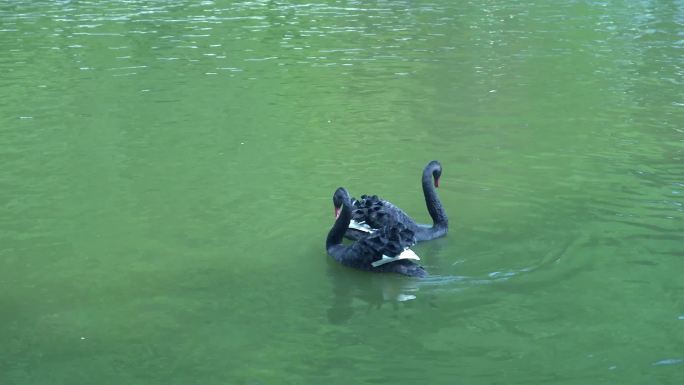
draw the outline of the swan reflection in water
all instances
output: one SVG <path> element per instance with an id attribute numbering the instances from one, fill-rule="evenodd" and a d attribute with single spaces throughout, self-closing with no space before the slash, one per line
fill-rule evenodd
<path id="1" fill-rule="evenodd" d="M 342 268 L 334 261 L 329 259 L 327 271 L 333 289 L 331 304 L 327 312 L 328 322 L 335 324 L 345 323 L 352 318 L 355 312 L 360 311 L 367 313 L 373 310 L 381 309 L 383 305 L 390 306 L 397 311 L 401 306 L 418 301 L 419 289 L 419 281 L 393 274 L 375 274 Z"/>

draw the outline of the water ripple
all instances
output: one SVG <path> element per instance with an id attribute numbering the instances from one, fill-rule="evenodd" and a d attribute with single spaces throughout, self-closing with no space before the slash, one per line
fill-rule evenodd
<path id="1" fill-rule="evenodd" d="M 684 360 L 676 358 L 672 358 L 668 359 L 664 359 L 653 363 L 652 365 L 656 366 L 671 365 L 676 365 L 681 364 Z"/>

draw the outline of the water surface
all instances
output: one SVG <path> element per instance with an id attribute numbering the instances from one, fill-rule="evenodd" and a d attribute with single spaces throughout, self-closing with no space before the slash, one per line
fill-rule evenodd
<path id="1" fill-rule="evenodd" d="M 679 384 L 684 375 L 684 120 L 682 41 L 684 5 L 681 1 L 599 2 L 595 1 L 415 1 L 241 2 L 215 1 L 0 1 L 0 294 L 0 381 L 3 385 L 56 384 L 455 384 Z M 447 237 L 415 247 L 432 277 L 424 280 L 363 273 L 341 267 L 326 256 L 323 242 L 333 219 L 331 197 L 339 185 L 355 194 L 374 193 L 391 200 L 420 221 L 429 221 L 419 184 L 422 167 L 434 158 L 445 166 L 439 193 L 452 225 Z"/>

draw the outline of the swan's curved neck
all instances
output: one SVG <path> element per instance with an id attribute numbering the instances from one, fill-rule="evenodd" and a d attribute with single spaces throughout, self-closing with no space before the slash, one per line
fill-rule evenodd
<path id="1" fill-rule="evenodd" d="M 448 219 L 445 211 L 438 196 L 434 186 L 433 175 L 434 167 L 426 167 L 422 176 L 422 186 L 424 193 L 427 208 L 432 219 L 434 227 L 448 227 Z"/>
<path id="2" fill-rule="evenodd" d="M 328 234 L 326 242 L 326 249 L 328 249 L 332 246 L 340 244 L 349 225 L 351 220 L 351 209 L 348 202 L 344 202 L 339 216 L 337 218 Z"/>

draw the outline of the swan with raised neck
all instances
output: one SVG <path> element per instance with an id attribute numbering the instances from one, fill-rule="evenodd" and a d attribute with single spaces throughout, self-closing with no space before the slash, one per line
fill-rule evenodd
<path id="1" fill-rule="evenodd" d="M 391 221 L 401 223 L 415 233 L 416 241 L 424 241 L 434 239 L 446 235 L 448 231 L 448 218 L 445 210 L 437 194 L 436 189 L 439 185 L 442 169 L 441 163 L 435 160 L 428 163 L 422 173 L 421 182 L 427 209 L 433 221 L 432 225 L 417 223 L 402 210 L 390 202 L 374 196 L 362 196 L 360 200 L 351 198 L 353 208 L 352 217 L 345 236 L 350 239 L 357 240 L 369 233 L 373 233 L 377 228 Z M 342 199 L 333 199 L 336 217 L 339 213 L 342 205 Z"/>

